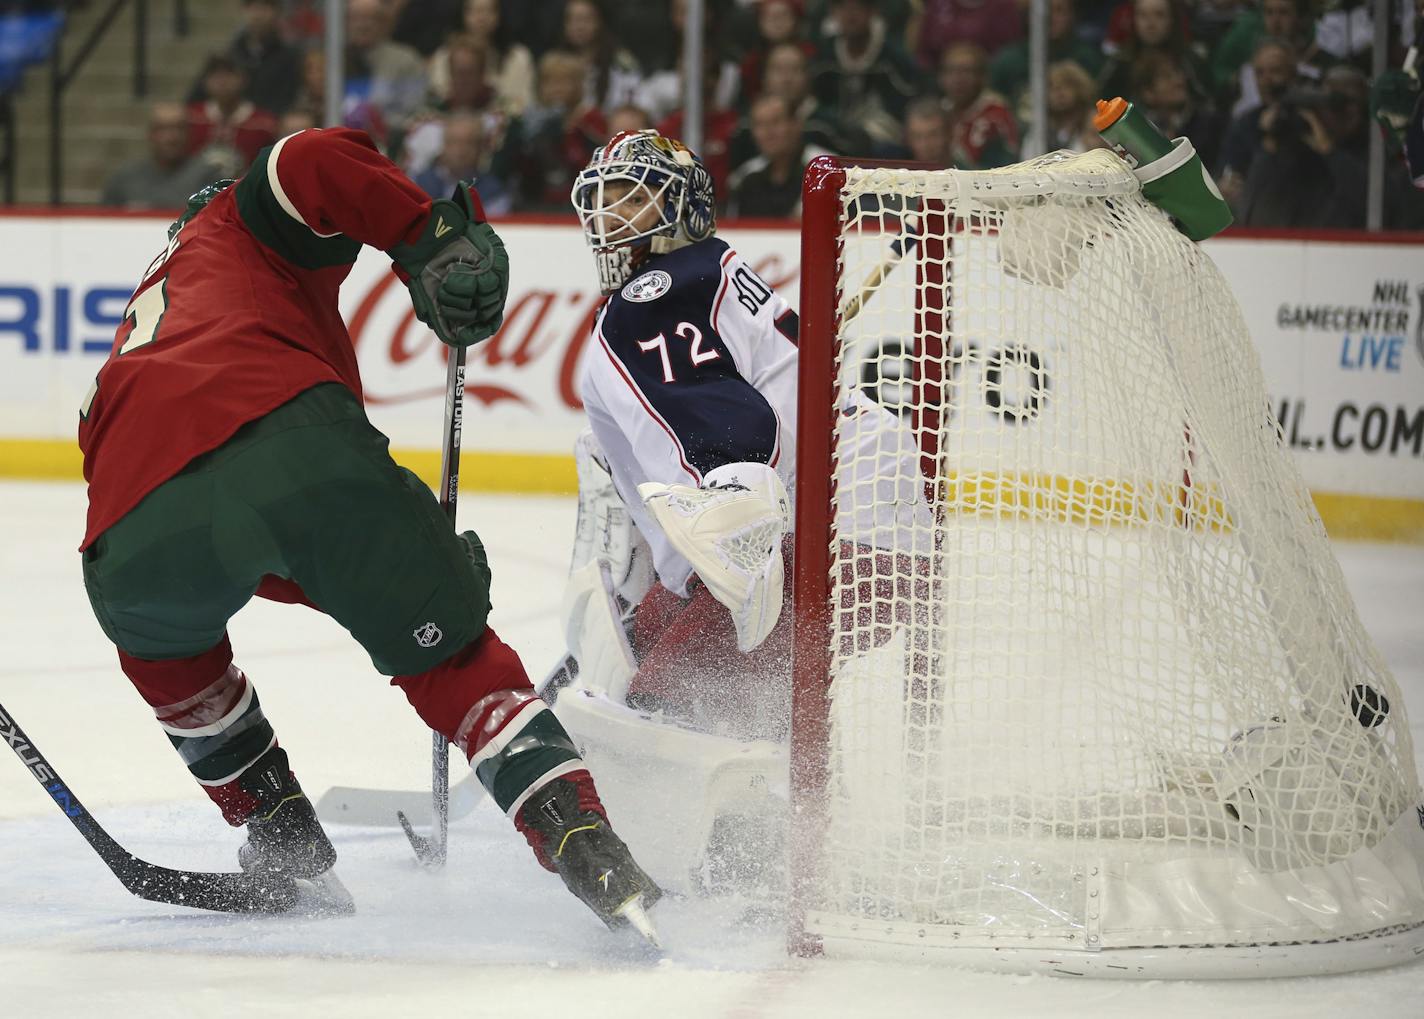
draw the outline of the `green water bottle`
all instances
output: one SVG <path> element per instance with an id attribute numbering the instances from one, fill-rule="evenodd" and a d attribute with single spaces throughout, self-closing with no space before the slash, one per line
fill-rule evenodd
<path id="1" fill-rule="evenodd" d="M 1111 100 L 1098 100 L 1094 122 L 1095 129 L 1126 162 L 1135 169 L 1170 154 L 1172 150 L 1172 144 L 1133 103 L 1118 97 Z"/>
<path id="2" fill-rule="evenodd" d="M 1143 196 L 1170 215 L 1180 231 L 1196 242 L 1218 233 L 1233 222 L 1231 211 L 1187 138 L 1168 139 L 1131 103 L 1118 97 L 1111 100 L 1098 102 L 1094 125 L 1101 136 L 1132 168 L 1141 185 Z"/>

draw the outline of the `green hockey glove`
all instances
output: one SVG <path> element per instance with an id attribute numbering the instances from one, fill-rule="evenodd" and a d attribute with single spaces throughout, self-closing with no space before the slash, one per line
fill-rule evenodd
<path id="1" fill-rule="evenodd" d="M 1406 126 L 1420 97 L 1420 83 L 1418 78 L 1401 70 L 1387 70 L 1375 81 L 1370 91 L 1370 113 L 1382 125 L 1397 144 L 1402 144 Z"/>
<path id="2" fill-rule="evenodd" d="M 435 332 L 441 341 L 451 346 L 466 347 L 491 337 L 500 328 L 508 288 L 509 264 L 505 245 L 488 223 L 479 221 L 480 207 L 467 184 L 459 184 L 452 199 L 434 201 L 429 219 L 420 237 L 413 243 L 394 246 L 389 252 L 394 262 L 410 276 L 407 282 L 417 317 Z"/>

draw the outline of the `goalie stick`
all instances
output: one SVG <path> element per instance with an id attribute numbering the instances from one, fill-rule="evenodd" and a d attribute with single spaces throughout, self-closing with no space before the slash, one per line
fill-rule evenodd
<path id="1" fill-rule="evenodd" d="M 299 893 L 292 879 L 270 874 L 258 875 L 236 872 L 201 872 L 170 869 L 150 863 L 131 854 L 112 838 L 83 805 L 9 714 L 0 705 L 0 736 L 94 849 L 100 858 L 130 893 L 149 901 L 215 911 L 238 913 L 285 913 L 295 905 Z"/>

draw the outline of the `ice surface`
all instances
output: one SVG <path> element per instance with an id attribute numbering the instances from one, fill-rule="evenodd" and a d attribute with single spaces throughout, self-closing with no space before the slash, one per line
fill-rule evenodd
<path id="1" fill-rule="evenodd" d="M 938 1015 L 997 1016 L 1348 1016 L 1366 1009 L 1373 1019 L 1424 1015 L 1424 963 L 1367 974 L 1279 981 L 1100 983 L 978 973 L 947 967 L 789 960 L 777 928 L 748 923 L 737 903 L 666 899 L 654 912 L 669 952 L 660 962 L 607 932 L 546 873 L 489 803 L 452 827 L 450 866 L 440 875 L 420 872 L 399 830 L 332 827 L 344 880 L 358 900 L 358 915 L 333 921 L 214 916 L 141 902 L 125 893 L 17 761 L 0 764 L 0 1016 L 340 1016 L 346 1019 L 424 1015 L 733 1017 Z M 241 834 L 226 827 L 189 778 L 146 708 L 123 677 L 87 606 L 74 547 L 83 528 L 84 490 L 76 484 L 0 483 L 0 700 L 108 829 L 132 851 L 154 862 L 188 868 L 230 869 Z M 428 736 L 398 690 L 388 687 L 342 630 L 309 609 L 254 601 L 232 623 L 233 644 L 304 784 L 313 797 L 334 783 L 417 789 L 428 781 Z M 495 571 L 493 624 L 539 675 L 563 652 L 556 615 L 573 525 L 572 499 L 465 496 L 460 523 L 482 533 Z M 1336 545 L 1363 618 L 1406 692 L 1418 755 L 1424 740 L 1424 631 L 1418 612 L 1424 589 L 1424 548 Z"/>

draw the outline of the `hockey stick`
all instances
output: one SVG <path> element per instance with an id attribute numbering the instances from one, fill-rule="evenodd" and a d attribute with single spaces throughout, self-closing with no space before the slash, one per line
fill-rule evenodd
<path id="1" fill-rule="evenodd" d="M 422 820 L 417 815 L 430 804 L 430 794 L 419 790 L 387 790 L 359 787 L 335 786 L 322 795 L 315 806 L 324 822 L 349 825 L 384 826 L 400 823 L 403 828 Z M 471 814 L 485 795 L 485 791 L 472 770 L 450 789 L 450 818 L 461 819 Z M 561 660 L 535 689 L 542 695 L 548 695 L 565 685 L 577 674 L 577 661 L 570 655 Z"/>
<path id="2" fill-rule="evenodd" d="M 902 217 L 902 231 L 891 244 L 889 255 L 870 272 L 857 293 L 848 300 L 840 314 L 841 325 L 847 324 L 857 316 L 889 275 L 907 255 L 914 250 L 920 239 L 920 216 L 913 212 L 905 212 Z"/>
<path id="3" fill-rule="evenodd" d="M 448 356 L 444 438 L 442 452 L 442 474 L 439 501 L 452 527 L 456 525 L 462 422 L 462 409 L 465 378 L 465 348 L 457 346 L 451 348 Z M 432 802 L 434 831 L 428 838 L 417 835 L 404 814 L 397 815 L 421 865 L 437 868 L 443 866 L 447 859 L 449 814 L 449 772 L 448 741 L 441 733 L 432 731 Z"/>
<path id="4" fill-rule="evenodd" d="M 9 714 L 0 706 L 0 735 L 128 891 L 149 901 L 215 911 L 239 913 L 286 913 L 296 902 L 298 891 L 291 879 L 271 874 L 257 875 L 238 872 L 202 872 L 174 870 L 146 862 L 129 853 L 110 836 L 82 804 Z"/>
<path id="5" fill-rule="evenodd" d="M 429 790 L 389 790 L 365 787 L 332 786 L 317 800 L 316 809 L 324 823 L 357 826 L 389 827 L 398 823 L 398 815 L 404 816 L 414 825 L 430 824 L 433 818 L 425 816 L 433 804 Z M 450 787 L 448 817 L 459 821 L 471 813 L 482 792 L 474 773 L 470 772 L 467 776 Z"/>

